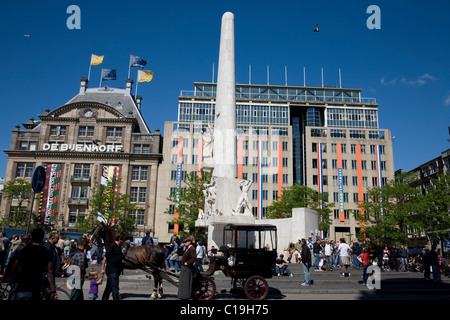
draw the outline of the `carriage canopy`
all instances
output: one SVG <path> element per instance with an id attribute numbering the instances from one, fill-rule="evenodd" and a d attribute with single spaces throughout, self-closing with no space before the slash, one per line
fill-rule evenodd
<path id="1" fill-rule="evenodd" d="M 239 249 L 251 249 L 272 251 L 276 251 L 277 247 L 277 226 L 265 224 L 261 225 L 239 224 L 229 224 L 224 227 L 224 244 L 230 248 Z"/>

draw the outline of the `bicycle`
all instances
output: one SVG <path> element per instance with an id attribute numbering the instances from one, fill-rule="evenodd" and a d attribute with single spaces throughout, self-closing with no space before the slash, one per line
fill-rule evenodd
<path id="1" fill-rule="evenodd" d="M 10 287 L 9 283 L 0 283 L 0 300 L 8 300 L 10 291 L 11 289 L 11 285 Z"/>
<path id="2" fill-rule="evenodd" d="M 57 300 L 62 300 L 60 301 L 66 300 L 70 300 L 70 295 L 68 291 L 59 286 L 56 287 L 56 292 L 58 296 Z M 45 287 L 41 292 L 41 300 L 51 300 L 52 293 L 51 292 L 49 287 Z"/>

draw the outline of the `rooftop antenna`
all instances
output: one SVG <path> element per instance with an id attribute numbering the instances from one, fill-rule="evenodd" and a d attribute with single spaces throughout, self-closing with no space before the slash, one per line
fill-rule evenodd
<path id="1" fill-rule="evenodd" d="M 340 88 L 342 88 L 342 83 L 341 74 L 341 70 L 339 67 L 339 80 Z"/>
<path id="2" fill-rule="evenodd" d="M 249 84 L 251 84 L 251 65 L 249 65 Z"/>
<path id="3" fill-rule="evenodd" d="M 303 75 L 304 85 L 306 88 L 306 77 L 305 73 L 306 73 L 305 67 L 303 67 Z"/>
<path id="4" fill-rule="evenodd" d="M 269 85 L 269 65 L 267 65 L 267 85 Z"/>
<path id="5" fill-rule="evenodd" d="M 322 83 L 322 87 L 324 87 L 323 73 L 323 68 L 321 68 L 321 73 Z"/>
<path id="6" fill-rule="evenodd" d="M 288 85 L 287 76 L 287 67 L 285 64 L 285 85 L 287 86 Z"/>
<path id="7" fill-rule="evenodd" d="M 215 74 L 214 76 L 215 69 L 215 65 L 213 62 L 212 71 L 212 83 L 214 83 L 214 82 Z"/>

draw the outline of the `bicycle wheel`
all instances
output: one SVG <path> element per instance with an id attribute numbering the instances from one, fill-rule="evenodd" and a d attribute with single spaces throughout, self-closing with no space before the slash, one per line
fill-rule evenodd
<path id="1" fill-rule="evenodd" d="M 62 300 L 60 301 L 66 300 L 70 300 L 70 296 L 69 292 L 64 289 L 60 287 L 57 287 L 56 289 L 58 296 L 58 300 Z"/>
<path id="2" fill-rule="evenodd" d="M 10 289 L 10 288 L 9 284 L 0 284 L 0 300 L 8 300 Z"/>

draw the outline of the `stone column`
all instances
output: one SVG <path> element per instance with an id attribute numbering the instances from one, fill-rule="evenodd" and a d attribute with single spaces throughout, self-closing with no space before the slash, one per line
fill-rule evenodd
<path id="1" fill-rule="evenodd" d="M 236 112 L 235 69 L 234 19 L 234 15 L 230 12 L 226 12 L 222 18 L 219 58 L 215 114 L 214 137 L 214 168 L 213 175 L 217 177 L 236 178 Z"/>

